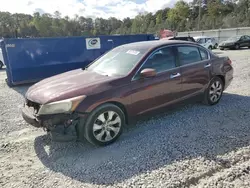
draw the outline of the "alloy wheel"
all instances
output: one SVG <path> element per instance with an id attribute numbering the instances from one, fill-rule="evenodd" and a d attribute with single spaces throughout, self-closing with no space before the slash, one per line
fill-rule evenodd
<path id="1" fill-rule="evenodd" d="M 220 98 L 222 94 L 223 88 L 222 89 L 222 85 L 219 81 L 215 81 L 211 86 L 210 88 L 209 95 L 211 102 L 216 103 Z"/>
<path id="2" fill-rule="evenodd" d="M 121 126 L 122 122 L 120 117 L 116 112 L 112 111 L 107 111 L 103 113 L 102 113 L 98 116 L 94 122 L 93 129 L 93 134 L 96 139 L 101 142 L 108 142 L 115 138 L 118 134 L 121 128 Z"/>

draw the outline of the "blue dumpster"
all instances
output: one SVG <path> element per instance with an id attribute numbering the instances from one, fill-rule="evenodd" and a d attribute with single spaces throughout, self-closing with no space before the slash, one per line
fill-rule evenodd
<path id="1" fill-rule="evenodd" d="M 5 39 L 1 41 L 1 45 L 4 61 L 6 65 L 7 78 L 7 82 L 9 86 L 36 82 L 48 77 L 71 70 L 84 67 L 103 54 L 114 47 L 128 43 L 141 41 L 156 40 L 153 34 L 144 34 L 140 35 L 122 35 L 106 36 L 84 37 L 74 37 L 52 38 L 40 38 L 18 39 Z"/>

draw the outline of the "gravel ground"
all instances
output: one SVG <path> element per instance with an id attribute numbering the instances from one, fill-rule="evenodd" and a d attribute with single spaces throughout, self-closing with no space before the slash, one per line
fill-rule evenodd
<path id="1" fill-rule="evenodd" d="M 4 81 L 6 76 L 4 71 L 0 71 L 0 187 L 6 188 L 29 187 L 114 187 L 193 187 L 250 187 L 250 83 L 250 50 L 240 50 L 238 51 L 222 51 L 217 53 L 227 54 L 232 59 L 235 70 L 235 78 L 231 85 L 226 91 L 221 101 L 218 105 L 210 107 L 199 104 L 190 104 L 179 108 L 173 111 L 153 117 L 147 120 L 141 120 L 128 128 L 117 142 L 105 148 L 97 148 L 87 143 L 53 143 L 42 130 L 31 127 L 22 120 L 20 113 L 23 101 L 23 95 L 28 87 L 8 88 Z"/>

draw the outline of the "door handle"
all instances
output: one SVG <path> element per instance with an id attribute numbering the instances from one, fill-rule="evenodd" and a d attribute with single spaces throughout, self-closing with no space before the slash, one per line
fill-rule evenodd
<path id="1" fill-rule="evenodd" d="M 175 74 L 171 74 L 170 77 L 171 79 L 181 76 L 181 74 L 179 73 L 173 73 Z"/>
<path id="2" fill-rule="evenodd" d="M 207 68 L 211 66 L 211 64 L 207 64 L 203 67 L 206 68 Z"/>

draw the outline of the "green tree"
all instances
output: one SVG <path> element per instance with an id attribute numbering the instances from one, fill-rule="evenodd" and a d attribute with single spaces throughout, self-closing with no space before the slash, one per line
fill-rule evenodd
<path id="1" fill-rule="evenodd" d="M 121 20 L 111 16 L 109 19 L 97 18 L 94 21 L 92 18 L 75 15 L 75 18 L 63 17 L 59 11 L 55 11 L 53 15 L 47 14 L 34 13 L 33 15 L 23 14 L 12 14 L 8 12 L 0 12 L 0 37 L 43 37 L 66 36 L 86 36 L 99 35 L 122 34 L 157 33 L 162 28 L 180 31 L 194 30 L 198 30 L 198 22 L 200 16 L 200 29 L 213 29 L 220 28 L 241 27 L 250 26 L 250 0 L 224 0 L 223 2 L 220 0 L 207 0 L 207 3 L 200 6 L 200 0 L 194 0 L 189 4 L 182 0 L 178 0 L 173 8 L 167 8 L 159 10 L 155 13 L 141 13 L 132 19 L 128 17 Z"/>
<path id="2" fill-rule="evenodd" d="M 172 30 L 185 31 L 186 29 L 187 18 L 189 17 L 189 11 L 190 9 L 187 3 L 183 1 L 179 1 L 175 4 L 174 8 L 169 11 L 168 10 L 167 19 L 168 23 L 169 23 Z"/>

